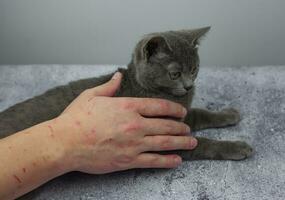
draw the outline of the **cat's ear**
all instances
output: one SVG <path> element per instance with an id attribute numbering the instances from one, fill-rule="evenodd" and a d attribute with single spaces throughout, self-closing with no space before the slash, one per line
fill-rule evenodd
<path id="1" fill-rule="evenodd" d="M 153 56 L 159 52 L 159 51 L 163 51 L 163 48 L 165 51 L 165 48 L 169 49 L 169 47 L 165 39 L 161 36 L 153 36 L 155 37 L 151 37 L 146 43 L 143 48 L 143 52 L 147 60 L 152 56 Z"/>
<path id="2" fill-rule="evenodd" d="M 202 38 L 208 33 L 211 28 L 209 25 L 208 27 L 198 28 L 199 29 L 185 30 L 177 31 L 177 34 L 189 41 L 191 42 L 191 46 L 195 48 L 199 48 L 198 47 Z"/>
<path id="3" fill-rule="evenodd" d="M 193 37 L 192 45 L 195 47 L 199 45 L 202 38 L 208 33 L 211 28 L 212 27 L 202 27 L 204 28 L 195 29 L 192 31 Z"/>
<path id="4" fill-rule="evenodd" d="M 192 39 L 192 44 L 195 48 L 199 46 L 197 45 L 199 45 L 202 38 L 210 31 L 211 27 L 209 26 L 205 27 L 192 30 L 190 32 Z"/>
<path id="5" fill-rule="evenodd" d="M 158 33 L 154 34 L 150 34 L 144 37 L 137 45 L 134 52 L 135 60 L 136 62 L 140 61 L 144 61 L 147 62 L 150 58 L 150 57 L 154 56 L 158 53 L 164 51 L 171 51 L 171 49 L 163 35 L 162 35 Z"/>

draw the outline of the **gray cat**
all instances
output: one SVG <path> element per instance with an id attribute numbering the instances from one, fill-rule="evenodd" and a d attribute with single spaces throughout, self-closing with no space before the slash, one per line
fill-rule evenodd
<path id="1" fill-rule="evenodd" d="M 172 31 L 148 34 L 139 41 L 134 50 L 131 61 L 127 69 L 118 68 L 123 75 L 123 79 L 120 87 L 115 96 L 134 97 L 151 97 L 167 99 L 179 103 L 188 109 L 188 113 L 184 120 L 185 123 L 189 124 L 193 131 L 202 129 L 223 127 L 237 124 L 240 120 L 240 116 L 237 110 L 231 108 L 223 110 L 219 112 L 213 112 L 201 109 L 191 108 L 192 99 L 194 95 L 194 82 L 197 76 L 199 69 L 199 63 L 198 48 L 201 38 L 209 31 L 210 27 L 191 30 Z M 0 138 L 24 129 L 44 121 L 57 117 L 68 105 L 75 98 L 86 89 L 100 85 L 108 81 L 114 73 L 96 78 L 91 78 L 72 82 L 67 85 L 54 88 L 41 95 L 15 105 L 0 113 Z M 252 153 L 252 148 L 244 142 L 240 141 L 219 141 L 198 137 L 198 145 L 196 149 L 191 151 L 186 150 L 172 151 L 170 153 L 177 153 L 185 160 L 213 159 L 218 160 L 241 160 L 249 157 Z M 163 154 L 169 153 L 169 151 L 164 151 Z"/>

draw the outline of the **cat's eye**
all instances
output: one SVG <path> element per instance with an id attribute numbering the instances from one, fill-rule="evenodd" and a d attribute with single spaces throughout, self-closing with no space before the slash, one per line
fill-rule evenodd
<path id="1" fill-rule="evenodd" d="M 181 75 L 181 72 L 169 72 L 169 75 L 172 80 L 178 79 Z"/>

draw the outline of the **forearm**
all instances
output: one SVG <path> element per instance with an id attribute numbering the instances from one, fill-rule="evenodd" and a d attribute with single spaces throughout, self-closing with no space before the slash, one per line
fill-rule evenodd
<path id="1" fill-rule="evenodd" d="M 62 164 L 64 162 L 65 152 L 64 147 L 60 144 L 60 140 L 56 136 L 60 128 L 51 127 L 52 121 L 48 121 L 19 132 L 15 134 L 0 140 L 0 160 L 1 158 L 0 167 L 0 199 L 14 199 L 30 191 L 44 183 L 68 171 Z"/>
<path id="2" fill-rule="evenodd" d="M 176 155 L 163 155 L 148 152 L 182 149 L 186 150 L 193 149 L 197 144 L 197 140 L 185 135 L 191 131 L 189 127 L 182 123 L 158 118 L 159 116 L 181 118 L 185 117 L 186 111 L 181 105 L 164 100 L 145 98 L 111 98 L 119 87 L 122 76 L 117 72 L 110 81 L 102 85 L 85 91 L 70 104 L 60 116 L 53 120 L 45 122 L 0 140 L 0 199 L 13 199 L 35 188 L 53 178 L 70 171 L 79 171 L 94 174 L 100 174 L 135 168 L 170 168 L 175 167 L 181 163 L 181 158 Z"/>

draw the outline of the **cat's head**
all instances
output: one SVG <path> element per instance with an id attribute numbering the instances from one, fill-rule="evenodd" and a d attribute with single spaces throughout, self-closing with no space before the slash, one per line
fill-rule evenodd
<path id="1" fill-rule="evenodd" d="M 201 38 L 210 30 L 210 27 L 205 27 L 203 28 L 188 30 L 172 31 L 153 33 L 146 35 L 136 46 L 134 51 L 132 60 L 135 70 L 136 79 L 141 86 L 147 89 L 154 90 L 158 90 L 176 96 L 183 96 L 193 88 L 194 79 L 196 79 L 199 68 L 199 62 L 198 49 Z"/>

